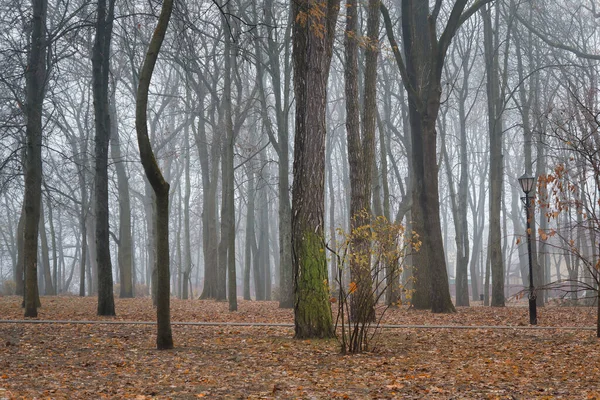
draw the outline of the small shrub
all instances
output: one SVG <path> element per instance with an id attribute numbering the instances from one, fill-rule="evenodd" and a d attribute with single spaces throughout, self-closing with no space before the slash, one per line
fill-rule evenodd
<path id="1" fill-rule="evenodd" d="M 337 295 L 331 299 L 332 303 L 337 303 L 338 311 L 336 326 L 341 326 L 341 336 L 340 341 L 342 353 L 358 353 L 372 349 L 371 342 L 387 307 L 386 305 L 377 320 L 374 311 L 374 307 L 388 290 L 400 293 L 403 289 L 399 281 L 406 255 L 410 251 L 418 251 L 420 244 L 418 237 L 414 232 L 406 233 L 403 225 L 391 223 L 384 216 L 374 217 L 361 215 L 363 220 L 370 220 L 367 224 L 357 227 L 348 234 L 339 228 L 338 233 L 341 237 L 339 249 L 330 250 L 337 256 L 338 273 L 335 278 L 336 288 L 333 292 Z M 354 266 L 354 271 L 364 271 L 351 277 L 351 283 L 344 283 L 344 271 L 352 262 Z M 352 250 L 352 244 L 359 241 L 368 242 L 366 254 Z M 365 282 L 360 282 L 363 277 L 372 278 Z M 375 324 L 375 329 L 371 332 L 371 326 Z"/>

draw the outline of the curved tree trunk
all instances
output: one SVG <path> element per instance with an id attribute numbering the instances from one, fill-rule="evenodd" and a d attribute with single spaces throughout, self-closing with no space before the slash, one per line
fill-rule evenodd
<path id="1" fill-rule="evenodd" d="M 151 39 L 139 77 L 136 105 L 136 129 L 141 160 L 146 176 L 154 191 L 156 200 L 156 251 L 158 276 L 157 283 L 157 349 L 173 349 L 173 343 L 170 320 L 170 267 L 169 244 L 169 183 L 165 181 L 157 162 L 149 140 L 147 120 L 148 93 L 153 72 L 168 25 L 173 7 L 173 0 L 164 0 L 158 22 Z"/>

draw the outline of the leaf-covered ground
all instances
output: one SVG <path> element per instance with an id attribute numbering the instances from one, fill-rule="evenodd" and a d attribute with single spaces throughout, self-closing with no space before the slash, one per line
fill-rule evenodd
<path id="1" fill-rule="evenodd" d="M 173 326 L 176 349 L 169 351 L 155 351 L 155 328 L 150 325 L 48 324 L 2 324 L 0 328 L 0 399 L 25 398 L 88 399 L 92 398 L 183 399 L 206 398 L 279 398 L 323 399 L 338 398 L 406 399 L 557 398 L 573 399 L 600 398 L 600 342 L 593 331 L 458 329 L 386 329 L 379 333 L 376 352 L 357 355 L 340 355 L 337 341 L 294 340 L 292 327 Z M 239 312 L 229 313 L 225 302 L 172 300 L 172 321 L 293 322 L 291 310 L 279 310 L 275 302 L 239 302 Z M 386 313 L 385 323 L 445 325 L 526 325 L 528 320 L 526 307 L 509 307 L 498 309 L 473 307 L 459 309 L 456 314 L 439 315 L 403 308 Z M 92 298 L 59 297 L 43 298 L 40 319 L 68 320 L 103 320 L 95 315 L 96 300 Z M 539 326 L 594 326 L 595 308 L 546 307 L 539 310 Z M 154 321 L 154 312 L 149 299 L 116 300 L 118 320 Z M 0 319 L 21 319 L 20 298 L 0 296 Z"/>

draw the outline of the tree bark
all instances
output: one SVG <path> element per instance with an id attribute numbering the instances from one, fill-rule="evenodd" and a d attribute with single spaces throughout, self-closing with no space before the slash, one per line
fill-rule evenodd
<path id="1" fill-rule="evenodd" d="M 45 225 L 45 216 L 43 206 L 42 204 L 40 207 L 40 222 L 39 231 L 41 246 L 42 267 L 43 279 L 43 295 L 56 295 L 54 288 L 50 264 L 49 249 L 47 233 Z"/>
<path id="2" fill-rule="evenodd" d="M 191 192 L 190 169 L 190 157 L 191 155 L 190 146 L 189 127 L 186 126 L 185 131 L 185 141 L 186 145 L 185 154 L 185 184 L 183 204 L 184 245 L 183 267 L 182 290 L 181 299 L 187 299 L 190 295 L 194 294 L 188 289 L 192 271 L 192 266 L 190 220 L 190 204 Z M 189 88 L 186 92 L 189 101 L 190 94 Z"/>
<path id="3" fill-rule="evenodd" d="M 379 0 L 370 0 L 368 5 L 366 57 L 366 66 L 364 84 L 364 108 L 361 134 L 358 81 L 358 18 L 357 1 L 347 0 L 346 5 L 347 16 L 345 41 L 346 57 L 345 75 L 346 89 L 346 122 L 351 193 L 350 198 L 350 232 L 357 232 L 357 228 L 369 225 L 371 220 L 371 203 L 373 171 L 375 152 L 376 100 L 377 57 L 379 50 L 378 36 L 379 32 Z M 351 300 L 352 316 L 362 322 L 375 320 L 374 303 L 372 288 L 370 247 L 370 240 L 360 235 L 352 237 L 350 269 L 352 281 L 356 283 L 357 289 Z"/>
<path id="4" fill-rule="evenodd" d="M 136 101 L 136 129 L 141 161 L 147 178 L 152 187 L 156 197 L 156 228 L 157 286 L 157 349 L 173 349 L 173 341 L 170 320 L 170 266 L 169 243 L 169 183 L 165 181 L 157 162 L 148 136 L 147 119 L 148 93 L 153 72 L 166 32 L 173 8 L 173 0 L 164 0 L 158 22 L 151 39 L 139 77 L 139 83 Z"/>
<path id="5" fill-rule="evenodd" d="M 258 197 L 258 201 L 260 205 L 259 214 L 258 253 L 259 251 L 259 264 L 262 270 L 261 274 L 263 281 L 264 300 L 271 300 L 272 283 L 271 280 L 271 267 L 269 249 L 269 234 L 270 230 L 269 223 L 269 204 L 268 187 L 269 177 L 266 173 L 266 167 L 262 171 L 266 176 L 263 175 L 263 180 L 262 185 L 259 186 Z M 261 165 L 267 165 L 267 161 L 265 151 L 263 150 L 260 156 Z"/>
<path id="6" fill-rule="evenodd" d="M 498 41 L 492 28 L 491 11 L 484 6 L 481 13 L 484 24 L 484 48 L 486 63 L 486 83 L 488 102 L 488 124 L 490 139 L 489 145 L 490 159 L 489 182 L 490 186 L 489 193 L 489 223 L 488 246 L 492 286 L 491 306 L 500 307 L 505 306 L 504 281 L 504 263 L 501 245 L 502 241 L 501 224 L 501 201 L 503 181 L 503 174 L 502 135 L 503 131 L 498 57 L 496 44 Z"/>
<path id="7" fill-rule="evenodd" d="M 50 231 L 50 236 L 52 248 L 52 283 L 53 295 L 60 293 L 60 274 L 59 261 L 57 251 L 57 245 L 56 234 L 54 224 L 53 212 L 52 205 L 49 198 L 48 201 L 47 208 L 48 216 L 48 220 Z M 59 220 L 60 218 L 60 212 L 59 214 Z"/>
<path id="8" fill-rule="evenodd" d="M 250 287 L 250 279 L 252 268 L 252 257 L 253 247 L 256 247 L 255 226 L 255 173 L 250 163 L 248 163 L 247 170 L 247 204 L 246 225 L 245 248 L 244 277 L 244 286 L 243 295 L 245 300 L 251 300 Z M 258 301 L 258 287 L 257 280 L 255 275 L 255 295 Z"/>
<path id="9" fill-rule="evenodd" d="M 442 3 L 437 1 L 430 15 L 429 1 L 402 0 L 402 33 L 405 56 L 404 60 L 395 39 L 393 27 L 386 7 L 382 3 L 381 7 L 387 34 L 408 95 L 409 105 L 409 116 L 411 129 L 414 179 L 413 188 L 412 218 L 414 222 L 413 228 L 417 233 L 421 242 L 420 251 L 414 255 L 415 292 L 413 298 L 413 306 L 421 309 L 430 308 L 434 312 L 455 312 L 450 295 L 441 231 L 439 204 L 436 134 L 435 126 L 439 111 L 442 88 L 441 77 L 445 58 L 451 41 L 460 26 L 489 0 L 478 0 L 465 10 L 468 0 L 459 0 L 455 1 L 441 35 L 437 36 L 437 20 Z"/>
<path id="10" fill-rule="evenodd" d="M 218 183 L 220 148 L 218 144 L 218 139 L 213 138 L 213 142 L 210 147 L 210 153 L 206 132 L 205 115 L 201 106 L 197 127 L 194 131 L 194 137 L 199 156 L 201 170 L 203 201 L 202 224 L 202 232 L 204 264 L 204 281 L 203 290 L 200 296 L 201 299 L 213 298 L 217 298 L 217 276 L 218 254 L 217 211 L 217 193 Z M 204 104 L 205 95 L 204 88 L 199 84 L 197 88 L 198 101 L 200 105 Z"/>
<path id="11" fill-rule="evenodd" d="M 32 20 L 30 49 L 28 57 L 28 67 L 25 73 L 26 85 L 26 153 L 25 168 L 24 219 L 23 249 L 25 277 L 25 317 L 37 317 L 38 297 L 37 267 L 38 261 L 38 233 L 41 203 L 42 167 L 41 149 L 42 145 L 42 113 L 46 79 L 46 62 L 47 44 L 46 30 L 47 0 L 32 0 Z"/>
<path id="12" fill-rule="evenodd" d="M 19 296 L 24 296 L 25 287 L 24 276 L 24 231 L 25 215 L 24 202 L 21 207 L 21 211 L 16 231 L 17 254 L 17 258 L 14 277 L 15 283 L 15 294 Z"/>
<path id="13" fill-rule="evenodd" d="M 117 175 L 117 183 L 119 198 L 119 231 L 118 254 L 118 260 L 120 275 L 120 298 L 130 298 L 134 297 L 133 263 L 133 254 L 131 216 L 131 202 L 129 190 L 129 179 L 125 167 L 125 161 L 121 153 L 121 147 L 117 121 L 116 98 L 116 88 L 113 88 L 110 106 L 111 138 L 110 144 L 111 150 L 111 154 Z"/>
<path id="14" fill-rule="evenodd" d="M 327 263 L 325 251 L 324 228 L 324 182 L 327 84 L 331 59 L 336 20 L 339 10 L 339 0 L 325 0 L 315 1 L 304 0 L 292 2 L 294 85 L 296 104 L 296 115 L 292 199 L 292 238 L 295 304 L 295 338 L 310 338 L 314 337 L 327 338 L 334 336 L 331 310 L 327 280 Z"/>
<path id="15" fill-rule="evenodd" d="M 225 146 L 223 158 L 223 165 L 222 169 L 223 177 L 222 181 L 223 185 L 224 207 L 221 217 L 224 221 L 226 233 L 222 235 L 226 243 L 227 251 L 227 280 L 229 311 L 237 311 L 237 286 L 236 271 L 235 248 L 235 191 L 234 187 L 235 183 L 234 178 L 234 151 L 235 139 L 232 115 L 231 83 L 232 77 L 232 59 L 231 32 L 225 28 L 225 60 L 224 65 L 225 71 L 224 88 L 225 127 L 226 133 Z M 223 19 L 225 22 L 225 15 Z"/>
<path id="16" fill-rule="evenodd" d="M 114 11 L 114 0 L 109 0 L 108 9 L 106 0 L 99 0 L 97 10 L 96 33 L 92 55 L 92 71 L 95 120 L 95 205 L 96 258 L 98 269 L 98 296 L 97 315 L 111 316 L 115 315 L 113 288 L 112 266 L 110 254 L 109 219 L 108 178 L 108 148 L 110 137 L 110 123 L 108 85 L 110 62 L 110 49 Z"/>

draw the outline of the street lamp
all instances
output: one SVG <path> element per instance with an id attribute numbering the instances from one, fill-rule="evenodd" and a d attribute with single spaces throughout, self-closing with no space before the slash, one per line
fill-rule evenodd
<path id="1" fill-rule="evenodd" d="M 530 325 L 537 325 L 537 314 L 536 295 L 534 289 L 532 270 L 531 230 L 531 210 L 532 204 L 530 195 L 530 192 L 534 189 L 536 178 L 525 173 L 518 180 L 521 187 L 526 196 L 520 198 L 524 203 L 526 214 L 527 238 L 529 269 L 529 307 Z"/>

